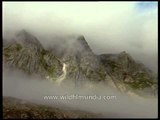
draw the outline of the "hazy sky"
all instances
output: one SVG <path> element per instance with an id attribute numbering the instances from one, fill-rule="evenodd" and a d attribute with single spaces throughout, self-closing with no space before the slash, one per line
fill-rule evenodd
<path id="1" fill-rule="evenodd" d="M 4 36 L 8 35 L 10 31 L 14 31 L 22 29 L 26 29 L 31 31 L 38 37 L 42 44 L 47 43 L 47 39 L 41 39 L 43 35 L 52 38 L 56 34 L 60 35 L 69 34 L 83 34 L 93 51 L 98 54 L 107 53 L 118 53 L 124 50 L 128 52 L 136 59 L 141 61 L 151 68 L 152 70 L 157 71 L 157 64 L 158 30 L 158 2 L 3 2 L 3 32 Z"/>

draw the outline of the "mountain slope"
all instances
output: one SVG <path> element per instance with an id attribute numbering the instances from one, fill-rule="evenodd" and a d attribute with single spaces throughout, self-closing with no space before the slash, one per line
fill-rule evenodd
<path id="1" fill-rule="evenodd" d="M 84 83 L 84 85 L 86 80 L 95 81 L 101 81 L 105 80 L 106 73 L 101 63 L 97 57 L 92 51 L 85 39 L 84 36 L 80 35 L 81 36 L 74 36 L 69 39 L 67 43 L 63 43 L 56 44 L 56 46 L 58 49 L 54 48 L 51 49 L 51 52 L 56 53 L 61 53 L 56 56 L 67 64 L 67 78 L 65 79 L 69 79 L 74 80 L 75 84 L 78 86 Z M 61 44 L 65 44 L 65 47 L 60 47 L 63 45 Z M 61 49 L 58 48 L 63 48 Z"/>
<path id="2" fill-rule="evenodd" d="M 105 67 L 108 74 L 109 73 L 113 78 L 112 79 L 117 86 L 124 85 L 122 86 L 124 87 L 119 89 L 123 89 L 124 92 L 130 88 L 136 90 L 141 90 L 147 88 L 151 88 L 151 91 L 155 92 L 157 88 L 157 85 L 156 78 L 152 73 L 152 71 L 145 67 L 142 63 L 138 63 L 127 53 L 123 51 L 124 52 L 122 52 L 118 54 L 105 54 L 99 55 L 99 57 L 101 61 Z"/>
<path id="3" fill-rule="evenodd" d="M 30 74 L 34 73 L 40 75 L 45 78 L 47 77 L 53 80 L 57 80 L 58 78 L 62 78 L 66 80 L 73 80 L 76 86 L 80 86 L 86 83 L 87 80 L 95 82 L 95 83 L 100 81 L 103 82 L 107 82 L 112 81 L 116 88 L 121 91 L 136 90 L 143 90 L 148 89 L 152 93 L 156 93 L 157 89 L 157 82 L 156 78 L 152 73 L 152 71 L 147 68 L 142 64 L 135 61 L 128 53 L 124 52 L 117 54 L 106 54 L 98 55 L 94 54 L 85 39 L 83 35 L 69 37 L 69 39 L 62 41 L 57 42 L 55 45 L 47 49 L 44 49 L 40 42 L 39 42 L 37 38 L 32 35 L 24 30 L 22 30 L 16 35 L 15 40 L 13 40 L 9 43 L 7 42 L 3 48 L 4 62 L 7 64 L 22 70 Z M 63 75 L 65 70 L 65 76 Z"/>
<path id="4" fill-rule="evenodd" d="M 5 46 L 4 45 L 3 50 L 4 62 L 10 66 L 15 67 L 24 71 L 29 74 L 33 74 L 33 73 L 41 75 L 43 77 L 48 76 L 46 75 L 57 77 L 61 75 L 62 73 L 62 69 L 63 65 L 60 60 L 56 58 L 53 54 L 44 49 L 43 47 L 37 39 L 37 38 L 27 32 L 23 30 L 16 35 L 15 40 L 13 40 Z"/>

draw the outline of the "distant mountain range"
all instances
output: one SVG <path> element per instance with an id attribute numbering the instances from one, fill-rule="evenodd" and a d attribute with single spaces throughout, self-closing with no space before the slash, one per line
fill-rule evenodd
<path id="1" fill-rule="evenodd" d="M 16 36 L 15 38 L 11 40 L 3 39 L 3 58 L 4 64 L 10 66 L 8 67 L 17 68 L 23 71 L 28 74 L 36 74 L 47 80 L 48 79 L 55 81 L 59 79 L 63 74 L 63 81 L 68 80 L 72 80 L 76 86 L 80 86 L 86 83 L 84 81 L 90 81 L 96 84 L 98 82 L 105 82 L 106 86 L 111 84 L 122 92 L 132 91 L 142 91 L 146 93 L 153 94 L 153 95 L 157 94 L 157 78 L 151 70 L 147 68 L 141 63 L 136 62 L 129 54 L 124 51 L 120 53 L 116 54 L 108 54 L 96 55 L 91 49 L 88 44 L 83 35 L 77 36 L 72 36 L 70 41 L 60 41 L 56 43 L 52 46 L 46 49 L 42 45 L 36 37 L 25 30 L 21 30 Z M 64 71 L 66 71 L 65 77 L 64 75 Z M 141 94 L 141 92 L 136 93 Z"/>

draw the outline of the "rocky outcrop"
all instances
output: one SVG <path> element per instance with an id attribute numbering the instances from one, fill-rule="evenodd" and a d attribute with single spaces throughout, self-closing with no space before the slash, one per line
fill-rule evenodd
<path id="1" fill-rule="evenodd" d="M 124 51 L 118 54 L 106 54 L 98 55 L 94 54 L 84 37 L 84 36 L 80 35 L 76 36 L 71 36 L 66 40 L 56 42 L 54 46 L 52 46 L 48 49 L 44 49 L 40 42 L 39 42 L 37 38 L 32 35 L 24 30 L 22 30 L 16 35 L 15 39 L 8 43 L 4 45 L 3 50 L 4 62 L 9 65 L 21 69 L 30 74 L 35 73 L 40 75 L 46 77 L 52 78 L 52 80 L 56 80 L 62 78 L 68 80 L 73 80 L 76 86 L 80 86 L 81 84 L 85 84 L 86 80 L 97 82 L 101 81 L 107 82 L 112 81 L 116 87 L 121 91 L 136 90 L 140 90 L 148 88 L 153 92 L 157 91 L 157 78 L 153 75 L 152 71 L 147 68 L 141 63 L 136 62 L 129 54 Z M 65 78 L 64 75 L 64 64 L 65 66 Z"/>
<path id="2" fill-rule="evenodd" d="M 67 64 L 67 78 L 65 79 L 69 79 L 74 80 L 75 84 L 78 86 L 84 83 L 85 83 L 86 80 L 97 81 L 101 81 L 105 80 L 106 73 L 101 63 L 97 57 L 92 51 L 85 39 L 84 36 L 80 35 L 81 36 L 75 36 L 70 38 L 70 40 L 69 42 L 63 44 L 66 44 L 65 49 L 64 47 L 61 49 L 55 49 L 53 47 L 52 52 L 55 53 L 62 53 L 63 50 L 63 56 L 59 55 L 56 56 L 62 56 L 58 57 Z M 58 47 L 56 48 L 60 48 L 63 43 L 59 43 L 61 44 L 55 45 Z M 64 48 L 64 51 L 63 49 Z"/>
<path id="3" fill-rule="evenodd" d="M 121 89 L 122 84 L 123 86 L 123 90 L 121 91 L 127 91 L 131 89 L 137 90 L 141 90 L 146 88 L 150 88 L 151 91 L 154 91 L 154 94 L 156 94 L 155 92 L 157 88 L 157 85 L 156 78 L 152 73 L 152 71 L 147 68 L 141 63 L 136 62 L 129 54 L 124 51 L 118 54 L 107 54 L 99 55 L 99 57 L 103 65 L 104 65 L 107 72 L 111 77 L 112 75 L 112 79 L 118 88 Z"/>
<path id="4" fill-rule="evenodd" d="M 5 63 L 10 66 L 20 69 L 29 74 L 33 74 L 33 73 L 41 75 L 43 77 L 47 76 L 48 75 L 53 77 L 54 76 L 55 78 L 61 75 L 62 73 L 62 66 L 63 66 L 60 60 L 55 57 L 54 54 L 51 53 L 43 48 L 43 47 L 36 37 L 35 37 L 29 33 L 24 30 L 22 30 L 16 35 L 15 39 L 10 41 L 7 45 L 3 47 L 3 49 L 4 63 Z"/>

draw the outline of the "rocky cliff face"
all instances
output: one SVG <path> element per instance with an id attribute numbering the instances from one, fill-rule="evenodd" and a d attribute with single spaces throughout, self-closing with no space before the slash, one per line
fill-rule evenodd
<path id="1" fill-rule="evenodd" d="M 114 81 L 114 82 L 119 89 L 123 91 L 127 91 L 131 89 L 137 90 L 141 90 L 147 88 L 151 88 L 151 90 L 155 92 L 157 88 L 156 84 L 156 78 L 152 73 L 152 71 L 147 68 L 141 63 L 137 63 L 129 54 L 124 51 L 118 54 L 107 54 L 99 55 L 99 57 L 101 61 L 105 67 L 106 70 L 108 74 L 112 77 L 112 81 Z"/>
<path id="2" fill-rule="evenodd" d="M 30 74 L 33 73 L 39 74 L 43 77 L 49 77 L 55 80 L 63 74 L 63 64 L 67 65 L 66 66 L 66 75 L 63 79 L 69 80 L 73 80 L 78 87 L 81 84 L 85 84 L 86 79 L 87 80 L 96 82 L 101 81 L 107 81 L 105 82 L 112 81 L 116 87 L 121 91 L 133 90 L 132 89 L 136 90 L 140 90 L 148 88 L 153 92 L 157 91 L 157 86 L 156 79 L 152 72 L 142 64 L 135 61 L 128 53 L 124 52 L 117 54 L 106 54 L 98 55 L 94 54 L 85 39 L 83 35 L 77 36 L 73 36 L 68 39 L 68 41 L 58 42 L 53 46 L 48 49 L 44 49 L 40 42 L 39 42 L 37 38 L 32 35 L 24 30 L 22 30 L 16 35 L 15 39 L 8 43 L 5 42 L 3 49 L 4 62 L 14 67 L 21 69 Z"/>
<path id="3" fill-rule="evenodd" d="M 100 61 L 98 57 L 92 51 L 85 39 L 84 36 L 80 35 L 81 36 L 75 36 L 70 38 L 70 42 L 69 40 L 66 45 L 64 50 L 63 55 L 64 56 L 60 57 L 66 63 L 67 67 L 67 79 L 75 80 L 74 81 L 77 86 L 84 84 L 86 80 L 94 81 L 104 81 L 105 79 L 106 74 L 105 70 Z M 54 53 L 55 51 L 59 53 L 60 53 L 59 51 L 54 49 L 52 52 Z M 59 45 L 55 45 L 60 47 L 57 48 L 60 48 L 61 44 Z M 58 56 L 60 56 L 59 54 Z"/>
<path id="4" fill-rule="evenodd" d="M 16 35 L 15 39 L 10 41 L 8 44 L 3 47 L 3 51 L 4 63 L 5 63 L 10 66 L 20 69 L 29 74 L 33 74 L 34 73 L 39 75 L 43 77 L 48 76 L 46 75 L 57 77 L 61 75 L 62 73 L 62 66 L 63 66 L 60 60 L 56 58 L 53 54 L 44 49 L 40 42 L 38 41 L 36 37 L 35 37 L 29 33 L 23 30 Z"/>

